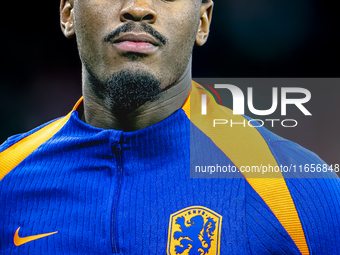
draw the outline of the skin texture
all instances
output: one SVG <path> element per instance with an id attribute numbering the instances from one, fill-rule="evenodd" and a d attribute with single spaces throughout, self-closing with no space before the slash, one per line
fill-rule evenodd
<path id="1" fill-rule="evenodd" d="M 144 128 L 154 124 L 168 117 L 182 106 L 190 92 L 191 80 L 191 57 L 194 43 L 202 45 L 207 41 L 211 20 L 213 1 L 202 3 L 201 0 L 106 0 L 62 0 L 60 7 L 60 19 L 62 31 L 67 38 L 76 37 L 79 53 L 82 63 L 82 81 L 84 101 L 84 113 L 83 120 L 95 127 L 128 131 L 132 131 Z M 119 96 L 108 92 L 116 83 L 111 82 L 117 73 L 130 73 L 135 78 L 141 73 L 152 77 L 159 91 L 155 89 L 157 96 L 151 96 L 135 106 L 125 109 L 120 103 L 128 100 L 124 97 L 119 101 Z M 147 35 L 155 41 L 156 49 L 152 52 L 143 53 L 122 51 L 116 47 L 115 41 L 116 37 L 109 37 L 122 28 L 126 28 L 126 23 L 132 27 L 131 31 L 119 33 L 115 35 Z M 120 87 L 128 86 L 121 81 Z M 121 92 L 121 96 L 126 96 L 126 92 Z M 134 98 L 130 98 L 133 103 Z"/>

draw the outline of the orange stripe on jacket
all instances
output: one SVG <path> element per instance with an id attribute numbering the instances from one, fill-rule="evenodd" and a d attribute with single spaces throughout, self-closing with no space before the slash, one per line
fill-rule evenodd
<path id="1" fill-rule="evenodd" d="M 71 112 L 66 116 L 60 119 L 53 122 L 19 141 L 0 153 L 0 181 L 11 171 L 17 166 L 36 149 L 45 142 L 51 138 L 66 124 L 70 117 L 73 110 L 76 110 L 82 101 L 83 99 L 82 97 L 76 104 Z"/>
<path id="2" fill-rule="evenodd" d="M 248 120 L 242 116 L 233 114 L 232 110 L 219 105 L 213 100 L 207 97 L 207 115 L 201 115 L 201 96 L 205 92 L 197 88 L 203 88 L 193 80 L 191 93 L 182 108 L 192 123 L 210 138 L 213 142 L 234 164 L 239 169 L 243 166 L 256 166 L 265 165 L 278 166 L 278 165 L 267 143 L 256 128 L 247 126 Z M 302 226 L 293 200 L 282 173 L 267 173 L 264 179 L 263 173 L 242 173 L 248 182 L 261 197 L 271 210 L 291 237 L 303 255 L 310 254 Z M 239 123 L 246 122 L 246 126 L 236 125 L 232 127 L 228 127 L 220 125 L 213 128 L 213 119 L 223 119 L 232 120 Z"/>

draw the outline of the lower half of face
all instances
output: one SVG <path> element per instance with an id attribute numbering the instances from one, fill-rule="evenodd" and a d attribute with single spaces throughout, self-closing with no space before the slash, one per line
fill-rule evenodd
<path id="1" fill-rule="evenodd" d="M 138 79 L 154 84 L 159 88 L 158 93 L 176 82 L 184 72 L 190 62 L 199 22 L 200 4 L 198 0 L 189 0 L 167 1 L 159 0 L 155 1 L 103 0 L 80 0 L 75 2 L 75 25 L 78 48 L 82 63 L 88 74 L 98 84 L 98 89 L 102 89 L 103 97 L 106 92 L 105 87 L 118 86 L 117 83 L 126 83 L 132 79 L 132 83 L 138 83 Z M 142 9 L 145 13 L 144 19 L 139 19 L 138 15 L 144 16 L 137 12 Z M 123 91 L 128 94 L 128 89 Z M 151 78 L 155 82 L 150 82 Z M 132 85 L 131 89 L 136 89 Z"/>

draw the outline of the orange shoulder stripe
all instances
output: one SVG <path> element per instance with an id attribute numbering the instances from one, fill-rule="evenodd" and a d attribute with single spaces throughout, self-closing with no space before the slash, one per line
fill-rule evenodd
<path id="1" fill-rule="evenodd" d="M 76 109 L 82 101 L 82 97 L 77 103 L 71 112 L 66 116 L 60 119 L 55 121 L 48 125 L 42 128 L 36 132 L 26 137 L 19 141 L 0 153 L 0 181 L 11 171 L 23 161 L 27 157 L 35 150 L 41 145 L 52 137 L 66 124 L 69 119 L 71 115 L 72 111 Z"/>
<path id="2" fill-rule="evenodd" d="M 248 120 L 239 115 L 234 115 L 230 109 L 218 105 L 208 97 L 207 108 L 207 115 L 201 116 L 201 95 L 206 92 L 196 88 L 201 86 L 193 81 L 191 93 L 189 97 L 182 108 L 192 123 L 208 136 L 214 143 L 235 165 L 239 169 L 243 166 L 256 166 L 265 165 L 278 166 L 278 165 L 268 145 L 256 128 L 247 126 Z M 257 173 L 245 173 L 244 171 L 243 175 L 256 192 L 258 193 L 281 223 L 293 240 L 303 255 L 310 254 L 302 226 L 293 200 L 284 178 L 281 173 L 273 173 L 264 175 Z M 246 128 L 242 125 L 236 125 L 232 127 L 224 125 L 213 127 L 213 119 L 232 119 L 234 123 L 241 123 L 246 120 Z"/>

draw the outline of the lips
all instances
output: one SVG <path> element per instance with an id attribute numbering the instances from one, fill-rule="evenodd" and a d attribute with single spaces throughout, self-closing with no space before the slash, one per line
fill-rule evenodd
<path id="1" fill-rule="evenodd" d="M 115 40 L 113 41 L 113 45 L 119 50 L 123 52 L 129 52 L 142 53 L 147 54 L 152 53 L 158 50 L 160 43 L 156 39 L 151 36 L 147 34 L 138 34 L 128 33 L 130 34 L 125 34 L 119 37 Z"/>

